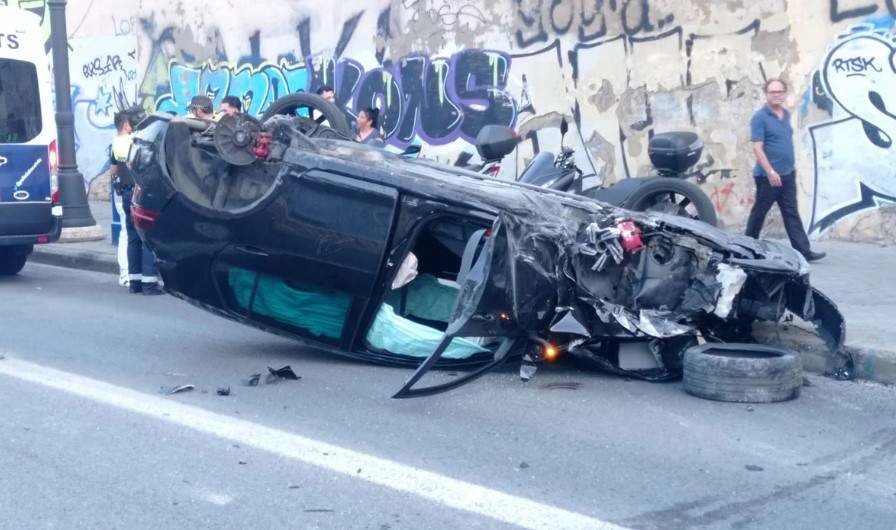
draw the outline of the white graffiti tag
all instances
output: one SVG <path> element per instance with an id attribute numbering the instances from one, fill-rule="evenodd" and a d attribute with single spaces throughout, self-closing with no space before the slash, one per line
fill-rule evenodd
<path id="1" fill-rule="evenodd" d="M 833 103 L 831 111 L 833 120 L 810 128 L 815 158 L 816 181 L 811 230 L 815 234 L 825 231 L 846 216 L 880 206 L 896 197 L 896 91 L 896 44 L 889 36 L 867 29 L 847 34 L 829 50 L 819 71 L 823 90 Z"/>
<path id="2" fill-rule="evenodd" d="M 0 156 L 0 168 L 8 162 L 8 159 L 2 156 Z"/>
<path id="3" fill-rule="evenodd" d="M 827 93 L 848 114 L 861 120 L 870 143 L 883 150 L 891 149 L 896 138 L 896 61 L 896 49 L 890 41 L 877 34 L 866 34 L 845 41 L 834 48 L 829 54 L 824 66 L 822 79 Z M 862 182 L 883 194 L 896 195 L 896 181 L 879 179 L 887 172 L 865 175 Z"/>

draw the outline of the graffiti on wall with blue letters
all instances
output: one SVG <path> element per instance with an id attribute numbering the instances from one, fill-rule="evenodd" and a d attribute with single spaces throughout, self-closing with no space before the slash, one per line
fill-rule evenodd
<path id="1" fill-rule="evenodd" d="M 483 126 L 493 124 L 513 126 L 516 120 L 517 105 L 506 89 L 512 59 L 505 53 L 491 50 L 472 49 L 463 51 L 446 58 L 421 55 L 406 56 L 397 61 L 385 60 L 381 66 L 367 70 L 358 62 L 348 58 L 323 60 L 311 58 L 300 64 L 282 60 L 278 64 L 263 63 L 259 66 L 210 63 L 191 65 L 174 60 L 169 65 L 170 92 L 157 98 L 156 107 L 159 111 L 185 114 L 190 100 L 194 95 L 208 95 L 218 106 L 226 95 L 241 98 L 245 112 L 258 117 L 277 99 L 291 93 L 316 90 L 325 85 L 335 88 L 337 105 L 353 117 L 366 107 L 379 108 L 383 133 L 389 144 L 402 148 L 418 139 L 432 145 L 442 145 L 460 139 L 472 142 Z"/>

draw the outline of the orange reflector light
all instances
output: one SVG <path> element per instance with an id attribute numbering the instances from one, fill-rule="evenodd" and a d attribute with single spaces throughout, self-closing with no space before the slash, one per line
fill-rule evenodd
<path id="1" fill-rule="evenodd" d="M 559 352 L 556 346 L 549 344 L 545 346 L 544 351 L 545 360 L 551 362 L 557 359 Z"/>

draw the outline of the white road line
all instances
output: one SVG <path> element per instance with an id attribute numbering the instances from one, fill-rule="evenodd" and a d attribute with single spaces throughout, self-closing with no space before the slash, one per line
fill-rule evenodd
<path id="1" fill-rule="evenodd" d="M 524 528 L 539 529 L 586 529 L 595 530 L 624 528 L 608 522 L 530 499 L 524 498 L 388 460 L 308 438 L 289 432 L 211 412 L 197 407 L 179 403 L 167 398 L 139 392 L 93 379 L 8 357 L 0 362 L 0 374 L 57 390 L 96 402 L 236 442 L 277 455 L 395 490 L 411 494 L 448 507 L 487 517 Z"/>

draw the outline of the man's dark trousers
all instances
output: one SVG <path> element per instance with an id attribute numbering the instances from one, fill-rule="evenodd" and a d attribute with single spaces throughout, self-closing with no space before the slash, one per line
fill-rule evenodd
<path id="1" fill-rule="evenodd" d="M 142 241 L 134 225 L 130 209 L 132 203 L 133 189 L 125 189 L 122 194 L 122 205 L 124 209 L 128 244 L 127 252 L 129 277 L 131 281 L 140 281 L 144 283 L 152 283 L 156 281 L 157 268 L 154 254 Z"/>
<path id="2" fill-rule="evenodd" d="M 772 187 L 766 176 L 756 176 L 755 180 L 757 188 L 755 201 L 747 223 L 746 235 L 758 239 L 767 214 L 772 205 L 777 202 L 781 212 L 785 228 L 793 248 L 805 256 L 810 253 L 811 247 L 798 211 L 797 202 L 796 176 L 794 172 L 781 176 L 782 187 Z"/>

